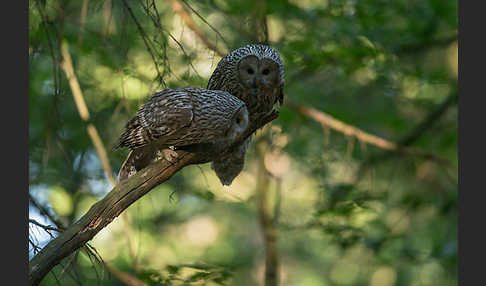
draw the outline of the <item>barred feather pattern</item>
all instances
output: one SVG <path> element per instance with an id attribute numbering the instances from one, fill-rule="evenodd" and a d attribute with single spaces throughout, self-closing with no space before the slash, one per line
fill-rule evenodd
<path id="1" fill-rule="evenodd" d="M 251 44 L 239 48 L 233 51 L 221 59 L 209 80 L 207 88 L 213 90 L 224 90 L 239 98 L 245 102 L 250 115 L 250 122 L 258 121 L 266 114 L 272 111 L 275 104 L 282 105 L 284 100 L 284 67 L 281 58 L 277 52 L 269 46 L 258 44 Z M 254 91 L 249 87 L 247 83 L 241 80 L 239 72 L 239 66 L 242 61 L 251 56 L 256 57 L 260 62 L 265 60 L 274 62 L 278 65 L 279 80 L 276 84 L 260 85 L 257 90 L 257 96 L 254 95 Z M 247 148 L 251 140 L 251 135 L 236 151 L 228 154 L 221 158 L 212 162 L 211 167 L 215 172 L 223 185 L 230 185 L 236 176 L 242 171 Z"/>
<path id="2" fill-rule="evenodd" d="M 213 72 L 208 82 L 207 89 L 214 90 L 224 90 L 241 99 L 246 103 L 250 116 L 250 120 L 259 118 L 262 112 L 266 113 L 270 112 L 275 104 L 283 105 L 284 96 L 283 92 L 284 86 L 284 68 L 282 60 L 279 54 L 273 49 L 267 45 L 255 44 L 251 44 L 239 48 L 233 51 L 221 59 L 216 68 Z M 279 74 L 280 82 L 275 86 L 263 86 L 258 90 L 260 101 L 255 101 L 254 97 L 248 87 L 240 80 L 238 72 L 239 63 L 248 56 L 255 56 L 260 60 L 267 59 L 277 63 L 279 70 Z"/>
<path id="3" fill-rule="evenodd" d="M 246 130 L 248 123 L 248 113 L 245 103 L 241 100 L 224 91 L 203 89 L 203 88 L 184 87 L 167 89 L 152 95 L 146 103 L 137 112 L 135 116 L 126 123 L 125 130 L 120 137 L 114 149 L 126 147 L 132 150 L 122 166 L 118 176 L 118 182 L 146 166 L 155 159 L 157 150 L 163 149 L 172 146 L 176 147 L 202 143 L 213 143 L 217 142 L 226 143 L 234 139 Z"/>

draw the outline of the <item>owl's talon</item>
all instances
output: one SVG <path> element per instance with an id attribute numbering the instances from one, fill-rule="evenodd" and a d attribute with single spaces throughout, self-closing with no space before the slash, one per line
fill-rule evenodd
<path id="1" fill-rule="evenodd" d="M 162 153 L 162 157 L 166 160 L 170 162 L 174 162 L 174 161 L 178 156 L 177 152 L 170 149 L 164 149 L 160 151 Z"/>
<path id="2" fill-rule="evenodd" d="M 134 166 L 130 166 L 127 177 L 128 178 L 136 174 L 137 172 L 136 168 Z"/>

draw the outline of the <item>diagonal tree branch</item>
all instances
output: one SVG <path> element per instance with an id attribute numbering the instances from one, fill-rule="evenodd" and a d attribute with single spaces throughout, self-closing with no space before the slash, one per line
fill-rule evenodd
<path id="1" fill-rule="evenodd" d="M 84 251 L 88 257 L 94 256 L 96 260 L 101 261 L 104 266 L 119 280 L 123 282 L 129 286 L 139 286 L 146 285 L 145 283 L 134 276 L 128 273 L 123 272 L 115 268 L 107 262 L 103 261 L 99 255 L 96 251 L 96 249 L 88 244 L 87 244 L 79 249 Z M 51 231 L 55 231 L 60 233 L 66 229 L 65 225 L 50 214 L 44 206 L 38 202 L 29 194 L 29 198 L 31 203 L 41 212 L 41 214 L 46 216 L 54 223 L 56 227 L 54 227 L 43 225 L 32 219 L 29 219 L 29 223 L 34 224 L 42 228 L 47 232 Z M 37 253 L 39 246 L 35 245 L 29 238 L 29 242 Z M 94 249 L 95 253 L 92 253 Z"/>
<path id="2" fill-rule="evenodd" d="M 294 103 L 287 100 L 286 105 L 305 116 L 321 124 L 325 128 L 330 128 L 346 135 L 352 138 L 355 138 L 361 142 L 367 143 L 389 152 L 421 157 L 445 164 L 450 166 L 452 164 L 447 160 L 440 157 L 434 153 L 417 148 L 408 147 L 412 141 L 408 139 L 404 140 L 399 143 L 395 143 L 374 135 L 366 132 L 354 126 L 345 123 L 325 113 L 314 108 Z M 427 128 L 427 126 L 422 126 L 420 129 L 421 132 L 424 128 L 423 127 Z M 409 136 L 414 136 L 415 139 L 415 131 Z"/>
<path id="3" fill-rule="evenodd" d="M 124 283 L 129 286 L 147 286 L 147 284 L 130 274 L 120 271 L 114 267 L 109 264 L 105 263 L 105 265 L 110 272 L 120 281 Z"/>
<path id="4" fill-rule="evenodd" d="M 446 160 L 435 155 L 418 149 L 413 149 L 407 146 L 411 145 L 416 141 L 440 119 L 446 112 L 451 107 L 456 104 L 457 104 L 458 96 L 457 90 L 455 90 L 432 112 L 408 135 L 403 138 L 397 145 L 400 146 L 399 151 L 407 151 L 413 155 L 416 154 L 421 156 L 427 159 L 431 159 L 441 164 L 442 167 L 451 167 L 453 166 L 450 161 Z M 384 161 L 392 158 L 398 153 L 394 152 L 385 152 L 372 156 L 362 163 L 358 171 L 355 181 L 357 182 L 372 165 L 380 161 Z M 394 149 L 389 151 L 395 151 Z"/>
<path id="5" fill-rule="evenodd" d="M 176 163 L 171 163 L 164 160 L 160 160 L 141 170 L 131 177 L 123 181 L 117 185 L 102 199 L 93 205 L 84 216 L 68 228 L 57 237 L 49 242 L 29 263 L 29 285 L 38 285 L 43 278 L 55 265 L 59 264 L 61 260 L 81 247 L 95 236 L 98 232 L 109 224 L 127 208 L 136 201 L 158 185 L 166 181 L 183 168 L 188 165 L 206 163 L 214 160 L 219 156 L 231 151 L 257 130 L 278 117 L 278 112 L 274 111 L 256 122 L 252 122 L 243 135 L 236 140 L 229 146 L 219 153 L 211 153 L 203 152 L 191 153 L 181 150 L 176 151 L 178 154 L 178 159 Z"/>
<path id="6" fill-rule="evenodd" d="M 79 83 L 75 74 L 71 58 L 68 49 L 67 43 L 63 42 L 61 45 L 61 57 L 62 55 L 61 68 L 65 73 L 69 83 L 75 103 L 81 118 L 86 124 L 87 131 L 92 141 L 107 177 L 114 186 L 115 181 L 113 174 L 108 158 L 107 152 L 96 128 L 90 120 L 90 115 L 81 90 Z"/>

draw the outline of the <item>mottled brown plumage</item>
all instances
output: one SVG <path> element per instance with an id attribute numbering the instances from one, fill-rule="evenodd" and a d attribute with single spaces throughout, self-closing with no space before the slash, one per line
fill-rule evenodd
<path id="1" fill-rule="evenodd" d="M 273 49 L 265 45 L 253 44 L 236 49 L 221 59 L 210 78 L 207 88 L 213 90 L 224 90 L 239 98 L 245 102 L 249 112 L 250 122 L 260 123 L 262 117 L 271 112 L 275 104 L 282 105 L 284 98 L 284 72 L 282 60 L 277 52 Z M 223 185 L 230 185 L 234 179 L 243 169 L 245 156 L 248 145 L 251 139 L 249 138 L 235 151 L 223 156 L 212 162 L 211 168 L 213 169 Z"/>
<path id="2" fill-rule="evenodd" d="M 124 179 L 151 163 L 160 153 L 168 160 L 173 160 L 176 154 L 167 147 L 172 146 L 177 147 L 203 143 L 216 143 L 227 144 L 245 131 L 248 125 L 248 113 L 245 103 L 227 92 L 200 88 L 185 87 L 164 90 L 151 96 L 147 103 L 138 110 L 135 116 L 126 123 L 125 129 L 114 149 L 125 147 L 130 148 L 131 152 L 123 164 L 118 175 L 118 182 Z"/>

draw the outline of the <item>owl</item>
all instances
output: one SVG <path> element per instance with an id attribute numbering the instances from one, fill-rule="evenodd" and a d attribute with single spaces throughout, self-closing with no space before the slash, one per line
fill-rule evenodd
<path id="1" fill-rule="evenodd" d="M 283 105 L 284 95 L 283 91 L 284 85 L 284 70 L 282 61 L 278 53 L 273 49 L 268 46 L 259 44 L 250 44 L 237 49 L 233 51 L 221 59 L 208 82 L 207 89 L 227 91 L 245 102 L 250 115 L 250 120 L 261 118 L 262 114 L 269 113 L 273 108 L 275 104 Z"/>
<path id="2" fill-rule="evenodd" d="M 224 91 L 187 87 L 166 89 L 151 96 L 146 104 L 139 108 L 135 116 L 126 123 L 125 129 L 114 148 L 128 147 L 131 151 L 122 166 L 117 177 L 118 182 L 132 175 L 149 164 L 155 159 L 160 156 L 171 162 L 177 157 L 177 153 L 169 148 L 199 144 L 212 143 L 228 144 L 241 135 L 249 125 L 249 114 L 245 103 L 241 100 Z"/>
<path id="3" fill-rule="evenodd" d="M 275 104 L 279 105 L 283 104 L 284 96 L 284 70 L 282 61 L 278 53 L 273 49 L 268 46 L 259 44 L 250 44 L 237 49 L 233 51 L 221 59 L 209 80 L 207 88 L 213 90 L 224 90 L 239 98 L 245 102 L 249 112 L 250 122 L 254 122 L 259 123 L 263 116 L 272 111 Z M 211 168 L 213 169 L 223 185 L 230 185 L 234 178 L 242 171 L 244 164 L 244 159 L 248 145 L 251 139 L 249 137 L 236 151 L 226 154 L 220 158 L 212 162 Z"/>
<path id="4" fill-rule="evenodd" d="M 236 150 L 228 153 L 225 153 L 216 160 L 211 163 L 211 169 L 214 170 L 220 181 L 224 185 L 230 186 L 232 182 L 239 174 L 243 170 L 244 166 L 246 150 L 250 141 L 251 140 L 245 140 L 243 143 L 238 145 Z"/>

